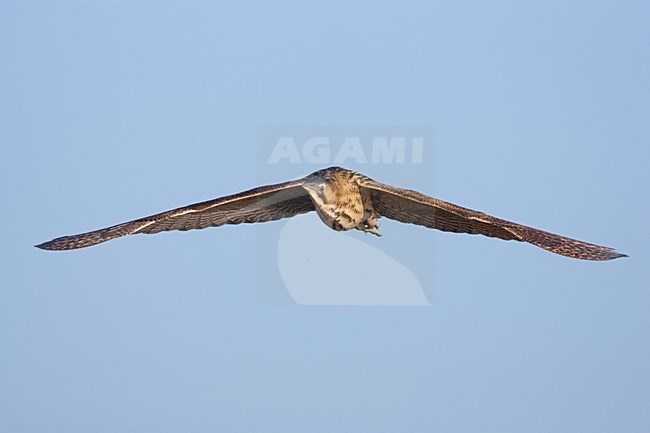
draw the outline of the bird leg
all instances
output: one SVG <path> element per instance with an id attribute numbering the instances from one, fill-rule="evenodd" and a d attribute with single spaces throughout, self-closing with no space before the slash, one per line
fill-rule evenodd
<path id="1" fill-rule="evenodd" d="M 380 237 L 382 236 L 378 230 L 380 225 L 375 217 L 371 216 L 359 224 L 355 228 L 364 232 L 365 233 L 370 233 Z"/>

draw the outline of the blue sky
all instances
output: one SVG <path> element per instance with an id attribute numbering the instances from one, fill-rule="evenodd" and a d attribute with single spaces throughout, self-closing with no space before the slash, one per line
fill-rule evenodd
<path id="1" fill-rule="evenodd" d="M 650 142 L 650 6 L 645 2 L 520 2 L 343 3 L 61 2 L 3 2 L 0 11 L 0 92 L 3 212 L 0 285 L 0 432 L 344 432 L 348 431 L 525 432 L 646 432 L 650 424 L 650 340 L 647 231 Z M 98 228 L 183 205 L 302 175 L 321 167 L 271 168 L 260 163 L 259 130 L 266 127 L 429 127 L 434 131 L 434 146 L 427 148 L 427 163 L 411 173 L 394 165 L 346 164 L 377 179 L 426 192 L 455 203 L 565 235 L 618 248 L 631 258 L 607 263 L 579 262 L 523 244 L 437 232 L 384 221 L 382 241 L 387 252 L 409 248 L 433 270 L 431 307 L 406 307 L 266 305 L 260 302 L 256 265 L 260 235 L 282 226 L 228 227 L 204 231 L 131 237 L 72 253 L 49 253 L 31 247 L 53 237 Z M 433 253 L 417 254 L 428 241 L 435 245 Z M 359 268 L 372 270 L 372 263 L 359 256 Z M 314 216 L 313 230 L 324 229 Z"/>

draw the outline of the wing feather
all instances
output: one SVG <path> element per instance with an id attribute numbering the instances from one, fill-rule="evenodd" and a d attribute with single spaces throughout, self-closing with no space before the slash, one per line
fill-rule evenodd
<path id="1" fill-rule="evenodd" d="M 141 233 L 151 234 L 166 231 L 178 230 L 183 231 L 232 224 L 263 222 L 291 217 L 314 210 L 314 206 L 308 194 L 302 187 L 302 179 L 283 183 L 255 188 L 244 192 L 186 206 L 110 227 L 76 235 L 61 237 L 36 246 L 46 250 L 65 250 L 82 248 L 94 245 L 130 234 Z"/>
<path id="2" fill-rule="evenodd" d="M 494 217 L 485 213 L 469 209 L 431 197 L 413 190 L 399 188 L 379 183 L 366 177 L 360 182 L 361 188 L 369 194 L 374 208 L 382 216 L 405 223 L 410 223 L 449 232 L 475 234 L 507 240 L 526 242 L 560 255 L 586 260 L 609 260 L 626 256 L 611 248 L 584 242 L 547 232 Z"/>

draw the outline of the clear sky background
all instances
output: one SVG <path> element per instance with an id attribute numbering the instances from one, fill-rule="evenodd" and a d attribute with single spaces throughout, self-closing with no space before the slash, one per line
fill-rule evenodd
<path id="1" fill-rule="evenodd" d="M 0 120 L 2 214 L 0 260 L 0 431 L 8 432 L 647 432 L 650 427 L 650 305 L 648 240 L 650 136 L 650 7 L 648 2 L 571 2 L 289 3 L 0 1 Z M 391 166 L 350 166 L 385 182 L 400 184 L 509 219 L 619 249 L 631 258 L 604 263 L 573 261 L 524 244 L 431 231 L 385 221 L 384 239 L 408 238 L 415 231 L 434 242 L 435 295 L 431 307 L 262 306 L 256 299 L 256 230 L 245 226 L 127 238 L 73 253 L 44 252 L 31 246 L 56 236 L 80 232 L 291 177 L 295 174 L 258 170 L 257 128 L 271 125 L 423 125 L 435 130 L 435 186 L 391 171 Z"/>

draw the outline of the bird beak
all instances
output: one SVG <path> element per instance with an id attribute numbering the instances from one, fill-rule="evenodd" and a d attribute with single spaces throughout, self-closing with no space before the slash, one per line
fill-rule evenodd
<path id="1" fill-rule="evenodd" d="M 321 201 L 324 199 L 323 189 L 323 185 L 321 183 L 313 182 L 307 182 L 302 185 L 302 186 L 310 195 L 313 199 L 317 199 Z"/>
<path id="2" fill-rule="evenodd" d="M 317 183 L 313 183 L 309 182 L 308 184 L 307 182 L 302 185 L 304 189 L 311 193 L 320 193 L 322 190 L 319 184 Z"/>

